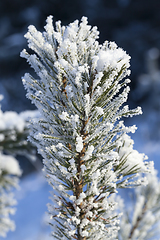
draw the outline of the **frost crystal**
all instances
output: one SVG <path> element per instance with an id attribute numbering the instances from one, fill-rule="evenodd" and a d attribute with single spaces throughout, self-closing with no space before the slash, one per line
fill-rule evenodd
<path id="1" fill-rule="evenodd" d="M 125 104 L 130 90 L 127 84 L 131 81 L 125 78 L 130 74 L 129 65 L 130 56 L 113 42 L 105 41 L 101 46 L 97 41 L 99 33 L 96 28 L 88 25 L 87 18 L 83 16 L 81 23 L 77 20 L 67 26 L 61 26 L 61 21 L 55 22 L 55 29 L 52 24 L 52 16 L 49 16 L 43 34 L 30 25 L 28 33 L 24 36 L 28 39 L 28 46 L 36 53 L 31 55 L 24 49 L 20 55 L 26 59 L 37 74 L 37 79 L 27 73 L 22 80 L 27 91 L 27 96 L 37 107 L 41 114 L 41 118 L 31 126 L 30 140 L 34 142 L 44 159 L 44 172 L 54 190 L 53 205 L 49 205 L 49 212 L 53 221 L 54 232 L 53 236 L 58 239 L 76 239 L 80 240 L 91 239 L 116 239 L 119 221 L 119 216 L 114 211 L 117 204 L 112 195 L 121 187 L 129 187 L 140 185 L 146 179 L 137 177 L 139 172 L 149 171 L 149 165 L 145 161 L 145 156 L 133 149 L 133 143 L 128 134 L 135 131 L 136 126 L 126 127 L 120 118 L 141 114 L 141 108 L 131 110 Z"/>
<path id="2" fill-rule="evenodd" d="M 78 136 L 76 139 L 77 144 L 76 145 L 76 150 L 77 152 L 81 152 L 81 151 L 83 148 L 83 142 L 82 137 Z"/>

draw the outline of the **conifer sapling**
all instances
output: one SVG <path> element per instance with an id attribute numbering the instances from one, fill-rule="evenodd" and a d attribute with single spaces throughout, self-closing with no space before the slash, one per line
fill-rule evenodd
<path id="1" fill-rule="evenodd" d="M 97 40 L 99 33 L 96 27 L 89 26 L 86 17 L 82 18 L 81 23 L 77 20 L 67 26 L 62 26 L 60 21 L 56 22 L 55 30 L 52 23 L 52 16 L 48 16 L 44 33 L 38 32 L 34 26 L 30 26 L 25 36 L 28 40 L 28 47 L 36 53 L 31 55 L 24 49 L 20 55 L 26 59 L 37 74 L 37 78 L 26 73 L 22 80 L 27 91 L 27 95 L 40 111 L 41 117 L 31 123 L 31 133 L 29 138 L 37 147 L 39 152 L 43 157 L 45 175 L 53 189 L 52 199 L 53 203 L 48 206 L 51 219 L 50 223 L 53 227 L 53 237 L 57 239 L 76 239 L 80 240 L 93 239 L 116 239 L 119 221 L 119 217 L 114 210 L 118 206 L 113 196 L 118 188 L 132 187 L 146 183 L 146 178 L 138 177 L 139 173 L 150 171 L 151 164 L 145 161 L 146 157 L 133 149 L 133 143 L 128 134 L 135 131 L 136 126 L 126 127 L 121 118 L 141 114 L 141 107 L 131 110 L 125 103 L 130 89 L 127 85 L 131 81 L 127 77 L 130 73 L 129 67 L 130 56 L 113 42 L 105 41 L 101 46 Z"/>

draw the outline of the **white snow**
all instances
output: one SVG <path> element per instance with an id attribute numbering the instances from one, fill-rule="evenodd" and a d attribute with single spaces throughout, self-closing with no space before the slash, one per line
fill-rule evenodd
<path id="1" fill-rule="evenodd" d="M 130 56 L 125 53 L 121 48 L 118 48 L 114 49 L 113 47 L 113 49 L 101 50 L 99 51 L 98 56 L 97 66 L 96 68 L 98 72 L 104 71 L 109 69 L 107 68 L 116 69 L 119 71 L 124 64 L 128 67 L 129 67 L 129 64 Z"/>
<path id="2" fill-rule="evenodd" d="M 2 171 L 6 171 L 9 174 L 11 174 L 19 176 L 22 174 L 22 171 L 21 171 L 18 163 L 16 159 L 13 157 L 9 155 L 3 155 L 0 151 L 0 175 Z"/>
<path id="3" fill-rule="evenodd" d="M 87 169 L 85 165 L 83 165 L 85 164 L 81 165 L 81 170 L 83 174 L 86 169 Z"/>
<path id="4" fill-rule="evenodd" d="M 0 128 L 1 132 L 3 130 L 10 129 L 14 129 L 14 128 L 18 130 L 16 131 L 22 132 L 24 129 L 25 125 L 25 121 L 15 112 L 11 111 L 6 111 L 4 114 L 0 109 Z"/>
<path id="5" fill-rule="evenodd" d="M 62 120 L 69 121 L 69 117 L 68 113 L 63 111 L 62 114 L 59 115 L 59 116 Z"/>
<path id="6" fill-rule="evenodd" d="M 96 107 L 97 113 L 99 115 L 103 115 L 104 111 L 103 112 L 103 108 L 99 107 Z"/>
<path id="7" fill-rule="evenodd" d="M 0 142 L 4 140 L 5 138 L 4 134 L 0 134 Z"/>
<path id="8" fill-rule="evenodd" d="M 83 160 L 88 160 L 92 155 L 93 149 L 94 151 L 94 147 L 95 146 L 91 145 L 89 147 L 88 145 L 87 151 L 86 149 L 85 156 L 84 155 Z"/>
<path id="9" fill-rule="evenodd" d="M 83 148 L 83 140 L 81 136 L 77 136 L 76 139 L 76 143 L 77 141 L 76 146 L 76 150 L 77 152 L 81 152 L 81 151 Z"/>

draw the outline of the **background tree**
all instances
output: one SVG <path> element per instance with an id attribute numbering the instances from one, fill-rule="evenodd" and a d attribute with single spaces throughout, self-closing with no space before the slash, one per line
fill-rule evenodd
<path id="1" fill-rule="evenodd" d="M 130 195 L 130 200 L 132 201 L 128 201 L 124 207 L 123 205 L 123 214 L 120 225 L 121 227 L 119 233 L 119 238 L 117 239 L 130 240 L 138 239 L 140 240 L 159 239 L 160 233 L 159 227 L 160 221 L 160 184 L 159 180 L 157 176 L 157 172 L 155 169 L 152 174 L 147 174 L 148 184 L 147 186 L 142 186 L 138 188 L 135 189 Z"/>
<path id="2" fill-rule="evenodd" d="M 35 148 L 32 144 L 27 141 L 27 137 L 29 133 L 28 122 L 31 117 L 38 118 L 38 111 L 26 111 L 19 114 L 13 111 L 9 111 L 3 112 L 0 108 L 0 236 L 6 237 L 8 230 L 15 230 L 15 225 L 14 221 L 10 219 L 10 214 L 14 214 L 16 209 L 13 206 L 17 203 L 14 196 L 14 189 L 18 187 L 19 178 L 22 174 L 22 170 L 21 170 L 18 162 L 15 157 L 19 154 L 24 156 L 32 160 L 36 160 L 36 152 Z M 0 94 L 0 101 L 4 97 Z"/>

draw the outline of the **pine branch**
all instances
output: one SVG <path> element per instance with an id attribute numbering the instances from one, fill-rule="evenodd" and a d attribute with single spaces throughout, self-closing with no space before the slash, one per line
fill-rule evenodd
<path id="1" fill-rule="evenodd" d="M 130 89 L 127 85 L 130 81 L 124 78 L 130 74 L 129 67 L 129 56 L 113 42 L 104 42 L 101 46 L 97 40 L 99 33 L 96 28 L 88 25 L 87 18 L 83 17 L 80 24 L 77 20 L 65 27 L 57 21 L 55 30 L 52 23 L 52 16 L 49 16 L 45 28 L 45 32 L 41 33 L 36 30 L 34 26 L 30 26 L 28 32 L 25 36 L 28 40 L 29 47 L 37 54 L 28 54 L 25 49 L 21 54 L 37 72 L 38 80 L 26 73 L 23 79 L 24 86 L 27 90 L 27 96 L 37 107 L 41 114 L 41 119 L 31 125 L 31 131 L 29 139 L 37 146 L 39 153 L 44 157 L 44 172 L 55 193 L 52 199 L 55 205 L 49 205 L 49 212 L 53 220 L 54 236 L 58 239 L 70 239 L 74 238 L 79 240 L 94 239 L 115 239 L 117 235 L 119 216 L 115 212 L 116 202 L 113 196 L 119 188 L 131 187 L 141 185 L 146 178 L 137 178 L 137 173 L 150 171 L 150 167 L 145 160 L 145 155 L 139 153 L 133 149 L 133 142 L 127 134 L 135 131 L 135 126 L 126 127 L 120 118 L 141 114 L 141 108 L 129 110 L 128 106 L 124 106 Z"/>

